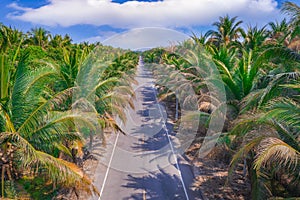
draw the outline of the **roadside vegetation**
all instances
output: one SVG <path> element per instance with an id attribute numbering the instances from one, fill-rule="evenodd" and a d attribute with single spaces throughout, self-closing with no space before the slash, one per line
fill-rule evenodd
<path id="1" fill-rule="evenodd" d="M 138 61 L 138 54 L 136 53 L 104 46 L 100 44 L 91 44 L 85 43 L 73 44 L 70 36 L 52 35 L 43 28 L 35 28 L 26 33 L 1 24 L 0 29 L 0 152 L 1 189 L 0 193 L 2 198 L 16 198 L 51 199 L 60 188 L 69 188 L 71 192 L 85 191 L 89 193 L 98 193 L 97 189 L 93 186 L 90 178 L 84 174 L 81 167 L 85 153 L 93 141 L 93 137 L 96 133 L 101 136 L 104 144 L 103 130 L 107 128 L 118 129 L 111 115 L 113 114 L 122 116 L 122 107 L 130 104 L 131 87 L 132 77 Z M 79 103 L 83 107 L 89 102 L 88 98 L 93 99 L 95 103 L 89 106 L 88 110 L 82 111 L 74 110 Z M 93 113 L 99 124 L 87 118 L 87 113 Z M 91 92 L 90 96 L 83 95 L 84 89 Z M 85 144 L 88 137 L 89 144 Z M 114 88 L 123 88 L 118 90 Z"/>
<path id="2" fill-rule="evenodd" d="M 243 23 L 238 17 L 222 16 L 217 22 L 213 23 L 214 29 L 199 36 L 193 35 L 190 40 L 186 41 L 179 45 L 166 49 L 157 48 L 144 52 L 144 61 L 149 64 L 157 63 L 154 68 L 154 73 L 158 79 L 166 73 L 170 73 L 168 81 L 165 76 L 159 84 L 161 99 L 167 99 L 175 104 L 175 92 L 179 96 L 185 90 L 183 85 L 190 84 L 195 92 L 192 96 L 185 96 L 184 103 L 196 98 L 198 108 L 199 125 L 206 127 L 197 129 L 194 145 L 198 145 L 199 151 L 206 135 L 212 114 L 222 110 L 226 104 L 227 110 L 224 114 L 225 122 L 222 131 L 214 134 L 218 137 L 217 148 L 223 160 L 228 158 L 228 180 L 230 180 L 238 166 L 242 166 L 244 172 L 243 176 L 248 178 L 251 186 L 251 199 L 286 198 L 300 198 L 300 137 L 299 132 L 300 106 L 299 102 L 300 60 L 300 6 L 286 1 L 282 8 L 282 12 L 286 14 L 287 18 L 280 22 L 271 22 L 263 27 L 250 26 L 246 29 L 243 28 Z M 211 77 L 204 77 L 208 65 L 214 65 L 218 72 L 218 81 Z M 227 100 L 222 102 L 215 92 L 210 91 L 208 85 L 225 90 Z M 188 131 L 180 129 L 179 133 L 185 137 Z M 207 56 L 212 62 L 208 64 L 202 55 Z M 174 88 L 166 86 L 169 81 L 173 82 Z M 185 78 L 178 84 L 178 76 Z M 193 155 L 202 158 L 199 152 Z M 214 198 L 214 193 L 206 198 Z M 183 124 L 183 118 L 177 122 Z M 177 90 L 178 85 L 182 88 Z"/>
<path id="3" fill-rule="evenodd" d="M 105 137 L 103 133 L 105 129 L 119 130 L 112 116 L 118 115 L 121 120 L 125 120 L 123 110 L 124 106 L 132 106 L 131 97 L 134 93 L 131 87 L 134 82 L 135 69 L 138 63 L 139 53 L 105 46 L 99 43 L 93 44 L 86 43 L 74 44 L 69 36 L 53 35 L 43 28 L 35 28 L 26 33 L 1 24 L 0 30 L 0 187 L 1 198 L 16 199 L 20 198 L 51 199 L 63 188 L 76 195 L 80 192 L 98 193 L 91 180 L 82 170 L 82 163 L 88 151 L 92 147 L 94 135 L 99 135 L 105 146 Z M 281 9 L 288 17 L 280 22 L 271 22 L 263 27 L 249 26 L 246 30 L 238 17 L 223 16 L 213 24 L 214 29 L 200 36 L 193 35 L 191 39 L 169 49 L 156 48 L 143 52 L 144 63 L 159 63 L 164 69 L 158 67 L 154 74 L 159 77 L 165 69 L 177 72 L 170 79 L 180 75 L 188 82 L 176 83 L 181 85 L 190 84 L 195 92 L 193 98 L 197 103 L 198 115 L 202 128 L 196 130 L 194 136 L 199 150 L 204 139 L 212 113 L 222 110 L 225 104 L 228 110 L 223 115 L 225 122 L 223 129 L 218 134 L 217 148 L 223 149 L 230 161 L 228 165 L 228 181 L 238 166 L 242 165 L 251 185 L 251 199 L 286 198 L 300 198 L 300 105 L 299 100 L 300 90 L 300 6 L 286 1 Z M 219 97 L 209 91 L 207 79 L 203 79 L 203 54 L 209 57 L 219 74 L 220 80 L 208 82 L 216 88 L 223 87 L 226 97 L 226 102 L 218 101 Z M 160 86 L 160 94 L 162 98 L 168 98 L 175 102 L 174 90 Z M 193 59 L 183 56 L 186 49 L 193 50 Z M 94 116 L 93 120 L 86 116 Z M 78 110 L 79 106 L 85 110 Z"/>

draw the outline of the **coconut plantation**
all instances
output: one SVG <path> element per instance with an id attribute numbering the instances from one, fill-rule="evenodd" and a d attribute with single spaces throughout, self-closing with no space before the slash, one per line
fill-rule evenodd
<path id="1" fill-rule="evenodd" d="M 0 25 L 0 199 L 54 199 L 127 200 L 132 199 L 162 200 L 251 199 L 255 200 L 274 199 L 300 199 L 300 4 L 287 1 L 282 3 L 279 9 L 284 18 L 271 20 L 263 25 L 249 25 L 239 16 L 228 14 L 218 16 L 207 31 L 201 33 L 191 32 L 185 40 L 165 46 L 148 47 L 144 45 L 139 49 L 116 47 L 114 42 L 75 41 L 69 34 L 52 33 L 42 26 L 33 26 L 26 32 L 5 22 Z M 146 33 L 138 29 L 131 37 L 138 41 L 141 35 L 148 40 L 153 32 Z M 129 33 L 111 39 L 118 42 L 130 42 Z M 27 12 L 31 9 L 14 5 L 9 6 Z M 127 6 L 127 2 L 119 6 Z"/>

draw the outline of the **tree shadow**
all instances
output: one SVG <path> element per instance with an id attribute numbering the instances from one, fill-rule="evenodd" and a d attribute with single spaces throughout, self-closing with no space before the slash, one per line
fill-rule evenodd
<path id="1" fill-rule="evenodd" d="M 160 108 L 156 107 L 150 106 L 156 104 L 156 99 L 155 94 L 152 87 L 144 86 L 142 93 L 144 105 L 148 108 L 144 110 L 136 112 L 144 119 L 144 123 L 139 127 L 134 130 L 133 134 L 137 135 L 138 134 L 144 135 L 144 138 L 139 138 L 137 142 L 133 144 L 133 149 L 147 151 L 156 151 L 161 149 L 169 145 L 168 135 L 169 135 L 174 136 L 173 128 L 173 124 L 164 121 L 163 116 L 161 116 L 161 111 L 156 110 Z M 151 117 L 149 113 L 154 113 Z M 165 128 L 167 129 L 168 133 L 166 132 Z"/>
<path id="2" fill-rule="evenodd" d="M 122 199 L 125 200 L 136 199 L 143 199 L 146 197 L 147 200 L 182 200 L 186 199 L 184 192 L 183 187 L 179 178 L 175 175 L 169 174 L 163 169 L 159 167 L 159 171 L 155 172 L 151 172 L 144 176 L 138 176 L 128 175 L 128 178 L 125 180 L 129 182 L 122 187 L 131 188 L 137 191 L 137 192 L 128 197 Z"/>
<path id="3" fill-rule="evenodd" d="M 206 198 L 209 199 L 227 200 L 236 199 L 251 199 L 250 190 L 251 186 L 248 177 L 248 175 L 243 173 L 243 168 L 242 164 L 239 165 L 232 175 L 231 174 L 228 180 L 228 167 L 226 163 L 218 162 L 214 159 L 209 161 L 207 158 L 201 165 L 198 169 L 200 173 L 196 176 L 193 184 L 192 185 L 192 189 L 196 191 L 201 191 Z"/>

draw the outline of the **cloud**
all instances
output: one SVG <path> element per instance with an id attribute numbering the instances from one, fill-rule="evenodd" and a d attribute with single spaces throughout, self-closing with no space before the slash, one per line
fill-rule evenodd
<path id="1" fill-rule="evenodd" d="M 11 13 L 8 16 L 9 18 L 16 19 L 42 25 L 55 26 L 61 26 L 66 27 L 81 24 L 89 24 L 98 26 L 105 25 L 122 28 L 152 27 L 189 27 L 203 25 L 209 25 L 213 22 L 220 16 L 227 14 L 231 16 L 238 16 L 247 23 L 262 24 L 266 23 L 274 19 L 278 18 L 279 14 L 277 7 L 277 2 L 273 0 L 182 0 L 167 0 L 155 2 L 147 2 L 129 1 L 122 4 L 111 2 L 111 0 L 49 0 L 49 4 L 36 8 L 28 8 L 22 7 L 15 3 L 10 5 L 15 9 L 22 12 L 21 14 Z"/>
<path id="2" fill-rule="evenodd" d="M 105 45 L 109 45 L 115 47 L 119 47 L 125 49 L 140 50 L 145 49 L 149 49 L 151 48 L 160 46 L 161 47 L 166 47 L 172 45 L 177 44 L 189 38 L 189 36 L 177 31 L 169 29 L 163 28 L 149 27 L 147 28 L 140 28 L 132 29 L 126 32 L 119 34 L 113 36 L 103 41 L 104 46 Z"/>

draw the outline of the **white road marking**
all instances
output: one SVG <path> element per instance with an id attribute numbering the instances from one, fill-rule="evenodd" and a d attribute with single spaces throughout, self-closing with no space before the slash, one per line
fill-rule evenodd
<path id="1" fill-rule="evenodd" d="M 160 105 L 157 107 L 159 107 L 159 111 L 161 116 L 163 120 L 163 127 L 167 134 L 168 141 L 170 145 L 171 150 L 173 154 L 173 158 L 174 158 L 178 173 L 179 173 L 180 179 L 183 186 L 183 189 L 187 200 L 189 200 L 189 198 L 185 184 L 183 180 L 181 172 L 177 158 L 176 154 L 175 153 L 174 148 L 172 144 L 172 142 L 170 138 L 169 132 L 166 125 L 166 121 L 164 119 L 162 111 Z M 157 92 L 155 88 L 153 81 L 152 83 L 152 88 L 154 92 L 155 96 L 156 102 L 158 102 L 157 97 Z"/>
<path id="2" fill-rule="evenodd" d="M 177 156 L 176 156 L 172 142 L 170 138 L 169 132 L 166 125 L 166 121 L 164 119 L 162 111 L 160 105 L 159 107 L 158 105 L 160 114 L 163 119 L 163 127 L 167 134 L 168 141 L 170 145 L 171 151 L 172 151 L 175 162 L 180 179 L 182 184 L 185 195 L 187 200 L 189 200 L 189 198 L 185 184 L 183 180 L 181 172 L 177 158 Z M 103 182 L 102 186 L 98 200 L 101 200 L 101 197 L 103 193 L 104 189 L 108 176 L 109 171 L 111 166 L 112 161 L 115 151 L 120 133 L 119 131 L 117 134 L 117 135 L 113 148 L 109 162 L 106 172 Z M 154 83 L 152 82 L 153 83 L 152 88 L 154 92 L 155 96 L 155 101 L 158 102 L 157 97 L 157 92 L 154 86 Z M 143 194 L 143 198 L 147 197 L 146 196 L 146 192 L 144 189 Z M 142 67 L 144 65 L 139 65 L 139 67 Z"/>
<path id="3" fill-rule="evenodd" d="M 110 159 L 106 172 L 102 186 L 100 193 L 100 195 L 98 199 L 99 200 L 101 200 L 102 193 L 103 193 L 106 182 L 110 168 L 111 164 L 114 154 L 117 144 L 120 133 L 119 131 L 117 134 L 117 135 L 113 148 Z"/>

